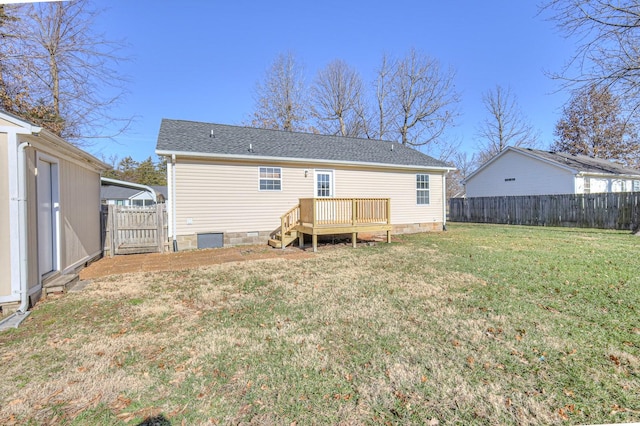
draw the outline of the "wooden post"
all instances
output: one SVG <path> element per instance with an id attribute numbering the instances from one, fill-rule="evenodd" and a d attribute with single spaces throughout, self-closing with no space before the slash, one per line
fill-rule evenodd
<path id="1" fill-rule="evenodd" d="M 387 224 L 391 225 L 391 211 L 390 198 L 388 198 L 386 199 L 387 207 Z M 391 232 L 389 229 L 387 232 L 387 243 L 391 243 Z"/>
<path id="2" fill-rule="evenodd" d="M 285 248 L 285 216 L 282 216 L 281 219 L 281 249 L 284 250 Z"/>
<path id="3" fill-rule="evenodd" d="M 301 248 L 301 250 L 304 246 L 304 233 L 300 232 L 299 233 L 299 248 Z"/>
<path id="4" fill-rule="evenodd" d="M 312 234 L 312 240 L 313 252 L 317 252 L 317 234 Z"/>
<path id="5" fill-rule="evenodd" d="M 354 232 L 352 234 L 352 247 L 355 248 L 357 247 L 357 234 L 358 233 Z"/>
<path id="6" fill-rule="evenodd" d="M 110 257 L 115 257 L 115 249 L 117 242 L 116 243 L 117 233 L 117 205 L 109 205 L 109 212 L 110 232 L 111 236 L 110 243 Z"/>
<path id="7" fill-rule="evenodd" d="M 357 203 L 355 198 L 353 199 L 352 200 L 352 225 L 355 226 L 357 222 Z"/>
<path id="8" fill-rule="evenodd" d="M 156 236 L 158 247 L 158 252 L 162 253 L 164 245 L 163 244 L 163 240 L 162 236 L 163 232 L 163 219 L 162 204 L 156 203 L 155 219 L 156 221 Z"/>

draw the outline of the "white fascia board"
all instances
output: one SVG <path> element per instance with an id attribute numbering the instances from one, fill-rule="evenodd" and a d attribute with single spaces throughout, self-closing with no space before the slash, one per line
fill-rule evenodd
<path id="1" fill-rule="evenodd" d="M 357 166 L 363 166 L 377 168 L 402 169 L 415 170 L 428 170 L 448 172 L 456 169 L 452 167 L 425 166 L 417 165 L 402 165 L 382 163 L 355 162 L 351 161 L 311 159 L 282 157 L 258 156 L 223 154 L 199 153 L 190 152 L 155 150 L 158 156 L 175 156 L 196 158 L 232 160 L 268 161 L 287 162 L 298 164 L 320 164 L 324 165 L 329 164 Z"/>
<path id="2" fill-rule="evenodd" d="M 640 175 L 626 174 L 614 174 L 608 173 L 586 172 L 578 172 L 575 176 L 587 176 L 602 177 L 616 179 L 623 179 L 640 180 Z"/>

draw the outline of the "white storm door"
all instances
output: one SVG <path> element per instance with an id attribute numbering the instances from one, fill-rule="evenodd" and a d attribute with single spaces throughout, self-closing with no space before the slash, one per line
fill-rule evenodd
<path id="1" fill-rule="evenodd" d="M 55 242 L 54 201 L 54 191 L 53 187 L 54 181 L 52 177 L 53 168 L 51 163 L 45 161 L 39 160 L 37 170 L 37 189 L 38 211 L 37 222 L 38 220 L 38 248 L 39 270 L 40 276 L 55 270 L 55 255 L 56 257 Z"/>
<path id="2" fill-rule="evenodd" d="M 315 171 L 315 197 L 321 198 L 332 197 L 334 196 L 333 191 L 333 171 Z"/>

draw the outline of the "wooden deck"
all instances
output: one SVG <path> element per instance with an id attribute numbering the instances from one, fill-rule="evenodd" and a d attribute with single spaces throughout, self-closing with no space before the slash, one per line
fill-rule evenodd
<path id="1" fill-rule="evenodd" d="M 304 247 L 304 235 L 312 235 L 313 252 L 317 251 L 317 235 L 351 234 L 352 244 L 356 246 L 358 232 L 380 232 L 385 231 L 387 235 L 387 242 L 390 242 L 392 226 L 390 220 L 391 214 L 390 199 L 386 198 L 305 198 L 299 200 L 299 204 L 291 209 L 281 217 L 281 226 L 275 238 L 269 241 L 270 246 L 283 248 L 298 238 L 300 247 Z"/>

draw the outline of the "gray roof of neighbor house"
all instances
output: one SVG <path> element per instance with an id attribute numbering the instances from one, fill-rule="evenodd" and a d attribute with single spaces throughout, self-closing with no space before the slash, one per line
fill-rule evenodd
<path id="1" fill-rule="evenodd" d="M 546 160 L 556 163 L 561 166 L 570 168 L 583 173 L 605 174 L 624 175 L 636 175 L 640 176 L 640 171 L 635 169 L 629 168 L 614 162 L 602 159 L 594 158 L 583 155 L 577 155 L 561 152 L 554 152 L 538 150 L 526 148 L 509 147 L 510 149 L 531 155 L 534 155 Z"/>
<path id="2" fill-rule="evenodd" d="M 447 169 L 454 168 L 439 160 L 435 159 L 416 150 L 395 142 L 274 130 L 169 119 L 162 119 L 156 149 L 157 155 L 191 155 L 196 156 L 252 159 L 276 159 L 280 160 L 339 163 L 351 163 L 408 167 Z"/>
<path id="3" fill-rule="evenodd" d="M 135 188 L 131 188 L 113 185 L 101 184 L 101 199 L 107 200 L 108 199 L 128 199 L 131 197 L 144 191 L 140 189 Z"/>

